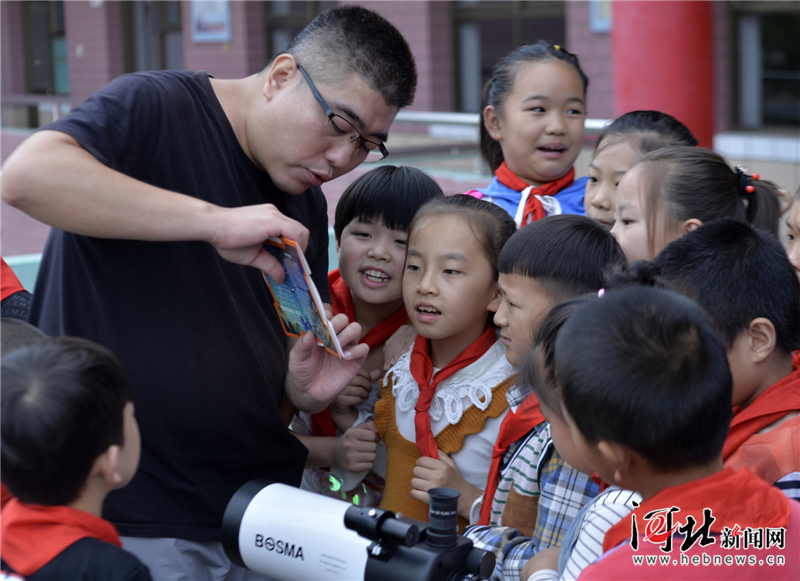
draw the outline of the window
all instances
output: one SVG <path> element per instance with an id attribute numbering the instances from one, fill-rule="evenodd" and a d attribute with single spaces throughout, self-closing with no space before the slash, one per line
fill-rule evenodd
<path id="1" fill-rule="evenodd" d="M 337 5 L 336 1 L 310 1 L 280 0 L 265 3 L 265 23 L 268 60 L 284 51 L 295 36 L 322 11 Z"/>
<path id="2" fill-rule="evenodd" d="M 738 124 L 744 128 L 775 127 L 797 127 L 800 123 L 800 43 L 797 38 L 800 27 L 800 7 L 790 11 L 786 9 L 791 3 L 765 3 L 761 12 L 740 12 L 736 18 L 736 25 L 738 52 Z M 764 10 L 772 5 L 772 10 Z"/>
<path id="3" fill-rule="evenodd" d="M 542 39 L 554 44 L 563 44 L 566 37 L 563 2 L 534 1 L 487 1 L 465 0 L 452 3 L 455 41 L 457 46 L 456 71 L 457 107 L 459 111 L 478 112 L 482 87 L 498 60 L 515 48 Z"/>
<path id="4" fill-rule="evenodd" d="M 67 69 L 66 43 L 64 29 L 63 1 L 32 1 L 22 3 L 26 50 L 26 80 L 28 93 L 54 95 L 69 95 L 69 79 Z"/>
<path id="5" fill-rule="evenodd" d="M 132 72 L 148 70 L 178 70 L 183 68 L 181 1 L 149 1 L 128 1 L 124 3 L 123 8 L 125 43 L 125 64 L 126 72 Z"/>

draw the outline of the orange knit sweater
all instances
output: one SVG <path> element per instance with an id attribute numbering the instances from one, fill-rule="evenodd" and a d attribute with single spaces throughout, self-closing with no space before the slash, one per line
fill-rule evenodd
<path id="1" fill-rule="evenodd" d="M 427 522 L 428 505 L 411 497 L 411 480 L 416 461 L 420 456 L 416 444 L 404 438 L 398 430 L 395 419 L 395 399 L 392 393 L 393 374 L 389 372 L 381 384 L 381 399 L 375 403 L 375 421 L 377 429 L 387 449 L 387 463 L 386 486 L 380 507 L 395 512 L 401 512 L 404 516 Z M 473 405 L 465 410 L 459 422 L 454 425 L 449 425 L 434 437 L 439 449 L 450 455 L 462 449 L 466 435 L 481 433 L 487 418 L 498 418 L 508 406 L 505 395 L 507 390 L 515 384 L 516 376 L 511 376 L 492 389 L 492 400 L 485 412 Z M 467 519 L 458 518 L 460 533 L 469 524 Z"/>

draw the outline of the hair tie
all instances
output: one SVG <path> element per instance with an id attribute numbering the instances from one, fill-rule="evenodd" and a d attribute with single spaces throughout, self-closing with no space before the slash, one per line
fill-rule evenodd
<path id="1" fill-rule="evenodd" d="M 737 165 L 735 169 L 737 173 L 739 181 L 739 195 L 742 196 L 751 195 L 755 192 L 755 188 L 752 184 L 752 180 L 758 180 L 760 176 L 757 172 L 749 176 L 746 172 L 746 170 L 742 165 Z"/>

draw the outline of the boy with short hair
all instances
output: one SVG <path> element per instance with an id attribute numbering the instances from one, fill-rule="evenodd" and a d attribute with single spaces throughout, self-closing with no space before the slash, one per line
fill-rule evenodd
<path id="1" fill-rule="evenodd" d="M 770 484 L 775 484 L 790 498 L 800 498 L 800 368 L 791 354 L 800 347 L 800 284 L 794 268 L 780 243 L 770 235 L 742 222 L 726 219 L 709 223 L 671 243 L 654 259 L 663 277 L 673 289 L 692 299 L 709 314 L 725 342 L 733 378 L 733 395 L 734 415 L 723 451 L 724 464 L 737 469 L 744 466 Z"/>
<path id="2" fill-rule="evenodd" d="M 603 539 L 608 529 L 632 511 L 642 501 L 638 493 L 602 483 L 600 493 L 586 504 L 571 523 L 560 547 L 554 546 L 539 552 L 525 565 L 519 578 L 523 581 L 574 581 L 586 566 L 601 556 Z M 589 301 L 598 300 L 597 293 L 591 293 L 561 303 L 553 308 L 542 323 L 537 333 L 533 349 L 526 356 L 520 368 L 523 380 L 531 385 L 540 403 L 540 407 L 550 426 L 551 437 L 558 452 L 573 468 L 584 474 L 593 474 L 593 469 L 579 453 L 563 412 L 561 391 L 555 374 L 555 344 L 559 331 L 574 312 Z"/>
<path id="3" fill-rule="evenodd" d="M 687 299 L 664 289 L 633 287 L 608 292 L 580 307 L 564 324 L 555 343 L 555 370 L 562 393 L 565 416 L 579 453 L 605 481 L 642 494 L 643 502 L 605 534 L 602 558 L 582 571 L 580 579 L 794 579 L 800 577 L 800 505 L 747 471 L 723 468 L 722 451 L 731 418 L 732 379 L 724 346 L 707 315 Z"/>
<path id="4" fill-rule="evenodd" d="M 135 556 L 123 550 L 115 526 L 100 517 L 107 493 L 125 486 L 134 477 L 140 457 L 140 438 L 126 373 L 117 359 L 109 350 L 84 339 L 61 337 L 45 339 L 13 351 L 2 358 L 2 480 L 15 497 L 2 510 L 2 574 L 9 576 L 21 576 L 32 581 L 52 579 L 150 581 L 149 571 Z"/>
<path id="5" fill-rule="evenodd" d="M 506 395 L 510 405 L 493 452 L 493 461 L 485 494 L 474 502 L 469 521 L 480 526 L 469 528 L 466 535 L 478 546 L 496 553 L 498 562 L 493 578 L 517 580 L 522 567 L 537 551 L 559 544 L 571 521 L 586 502 L 597 494 L 598 488 L 587 475 L 580 474 L 567 464 L 554 448 L 547 424 L 539 409 L 539 404 L 529 385 L 518 382 Z M 536 330 L 552 307 L 562 301 L 602 288 L 604 269 L 625 262 L 623 253 L 610 233 L 593 220 L 577 215 L 558 215 L 539 220 L 522 228 L 512 236 L 504 247 L 499 262 L 499 283 L 503 299 L 494 319 L 500 330 L 510 364 L 518 366 L 531 347 Z"/>

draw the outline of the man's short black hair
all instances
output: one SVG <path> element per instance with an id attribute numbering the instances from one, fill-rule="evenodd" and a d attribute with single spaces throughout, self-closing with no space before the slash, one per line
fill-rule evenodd
<path id="1" fill-rule="evenodd" d="M 625 263 L 624 253 L 613 236 L 598 223 L 584 216 L 572 215 L 557 215 L 538 220 L 520 229 L 508 240 L 501 253 L 498 270 L 503 274 L 513 274 L 536 279 L 555 300 L 562 300 L 600 289 L 603 285 L 604 270 L 612 265 Z"/>
<path id="2" fill-rule="evenodd" d="M 787 355 L 800 348 L 800 282 L 783 246 L 771 235 L 746 223 L 731 219 L 720 219 L 706 224 L 674 241 L 664 248 L 654 261 L 661 270 L 661 275 L 674 290 L 692 299 L 710 315 L 729 349 L 741 333 L 747 329 L 755 318 L 763 317 L 771 321 L 776 331 L 778 348 Z"/>
<path id="3" fill-rule="evenodd" d="M 371 88 L 381 94 L 387 105 L 404 108 L 413 102 L 417 81 L 417 76 L 414 58 L 405 39 L 395 26 L 377 13 L 357 5 L 342 5 L 322 12 L 293 39 L 286 52 L 294 56 L 314 81 L 334 84 L 343 81 L 353 73 L 360 75 Z"/>
<path id="4" fill-rule="evenodd" d="M 387 165 L 375 169 L 364 174 L 351 183 L 338 201 L 335 213 L 334 229 L 336 240 L 340 242 L 343 229 L 354 220 L 369 222 L 382 222 L 388 229 L 407 231 L 416 212 L 427 201 L 443 195 L 441 188 L 431 177 L 422 170 L 409 166 L 395 166 Z"/>
<path id="5" fill-rule="evenodd" d="M 609 441 L 619 443 L 637 452 L 657 471 L 677 472 L 690 467 L 705 466 L 720 457 L 731 419 L 732 381 L 724 344 L 705 313 L 687 298 L 668 290 L 634 286 L 606 292 L 603 297 L 580 306 L 564 324 L 556 339 L 555 356 L 556 377 L 561 388 L 564 406 L 584 437 L 590 442 Z"/>
<path id="6" fill-rule="evenodd" d="M 36 343 L 14 350 L 2 358 L 2 424 L 0 428 L 1 439 L 2 481 L 21 502 L 46 505 L 66 505 L 79 498 L 95 461 L 110 445 L 123 445 L 123 408 L 131 398 L 129 379 L 118 359 L 107 349 L 88 340 L 70 337 L 46 338 Z"/>

